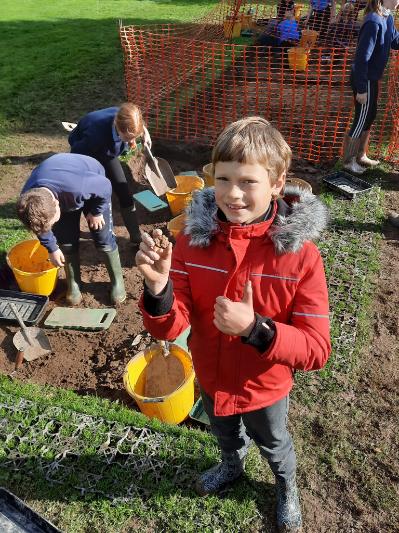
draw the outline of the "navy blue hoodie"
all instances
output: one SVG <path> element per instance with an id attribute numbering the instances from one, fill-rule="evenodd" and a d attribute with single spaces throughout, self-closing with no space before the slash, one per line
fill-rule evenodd
<path id="1" fill-rule="evenodd" d="M 118 156 L 126 149 L 127 145 L 119 137 L 113 127 L 115 117 L 119 109 L 118 107 L 111 107 L 87 113 L 78 123 L 76 127 L 69 135 L 69 143 L 71 147 L 71 152 L 87 155 L 95 158 L 101 162 L 105 162 Z"/>
<path id="2" fill-rule="evenodd" d="M 22 190 L 21 194 L 33 188 L 44 187 L 50 190 L 59 201 L 61 214 L 70 211 L 86 208 L 91 214 L 96 215 L 102 214 L 111 201 L 112 188 L 110 182 L 105 176 L 105 171 L 102 165 L 94 158 L 79 154 L 61 153 L 52 156 L 44 161 L 33 170 Z M 56 238 L 51 230 L 37 237 L 50 253 L 58 249 Z"/>
<path id="3" fill-rule="evenodd" d="M 388 61 L 391 48 L 394 49 L 399 49 L 399 32 L 395 29 L 393 15 L 382 16 L 374 12 L 366 15 L 360 30 L 354 63 L 352 64 L 353 80 L 357 93 L 363 94 L 367 92 L 367 84 L 368 80 L 376 81 L 382 78 L 385 67 Z"/>

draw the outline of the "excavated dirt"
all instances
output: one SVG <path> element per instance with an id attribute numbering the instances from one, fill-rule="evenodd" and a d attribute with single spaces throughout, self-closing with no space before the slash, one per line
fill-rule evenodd
<path id="1" fill-rule="evenodd" d="M 184 380 L 184 369 L 182 364 L 176 357 L 171 354 L 165 356 L 163 353 L 156 353 L 153 357 L 148 365 L 146 372 L 146 378 L 144 391 L 146 397 L 151 398 L 163 396 L 169 394 L 177 389 L 181 385 Z"/>

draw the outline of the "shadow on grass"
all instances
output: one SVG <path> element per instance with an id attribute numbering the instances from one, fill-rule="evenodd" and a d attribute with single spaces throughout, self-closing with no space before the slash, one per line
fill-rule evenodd
<path id="1" fill-rule="evenodd" d="M 12 165 L 33 164 L 37 165 L 39 164 L 51 156 L 57 153 L 53 151 L 48 151 L 50 152 L 45 152 L 41 153 L 28 155 L 24 156 L 17 156 L 11 155 L 0 157 L 0 165 L 5 165 L 3 166 Z"/>
<path id="2" fill-rule="evenodd" d="M 330 228 L 337 231 L 343 230 L 359 232 L 360 233 L 364 232 L 380 234 L 382 233 L 382 225 L 374 223 L 353 221 L 347 220 L 335 220 L 330 223 Z"/>

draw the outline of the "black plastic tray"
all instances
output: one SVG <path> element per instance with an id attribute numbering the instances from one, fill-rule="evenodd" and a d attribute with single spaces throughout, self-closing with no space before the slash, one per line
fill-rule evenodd
<path id="1" fill-rule="evenodd" d="M 368 192 L 372 189 L 372 185 L 358 177 L 344 171 L 338 171 L 324 177 L 323 180 L 327 185 L 333 189 L 338 191 L 342 194 L 351 199 L 355 198 L 360 194 Z"/>
<path id="2" fill-rule="evenodd" d="M 9 305 L 9 302 L 14 303 L 24 322 L 27 326 L 34 325 L 40 320 L 48 304 L 48 297 L 39 295 L 15 291 L 0 289 L 0 320 L 14 323 L 18 323 Z"/>
<path id="3" fill-rule="evenodd" d="M 0 531 L 10 533 L 61 533 L 61 531 L 34 511 L 13 494 L 4 488 L 0 488 Z"/>

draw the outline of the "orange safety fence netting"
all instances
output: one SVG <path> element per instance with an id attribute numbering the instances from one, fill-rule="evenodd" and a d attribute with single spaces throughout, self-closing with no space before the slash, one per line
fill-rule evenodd
<path id="1" fill-rule="evenodd" d="M 271 7 L 261 2 L 251 3 L 224 1 L 200 19 L 190 23 L 149 26 L 120 26 L 120 35 L 124 56 L 127 99 L 140 105 L 153 136 L 166 139 L 211 144 L 228 123 L 248 115 L 260 115 L 271 121 L 283 134 L 297 156 L 316 162 L 331 159 L 340 153 L 344 134 L 351 122 L 353 110 L 353 96 L 349 83 L 350 71 L 355 49 L 359 23 L 352 21 L 344 32 L 337 33 L 337 26 L 330 23 L 326 30 L 320 25 L 316 38 L 309 25 L 301 31 L 302 47 L 282 48 L 269 41 L 275 34 L 278 6 Z M 379 112 L 372 131 L 372 140 L 379 156 L 393 162 L 399 161 L 399 53 L 392 52 L 388 68 L 380 87 Z M 239 36 L 243 27 L 267 42 L 268 46 L 259 46 L 254 38 L 247 45 Z M 240 28 L 234 26 L 239 19 Z"/>

